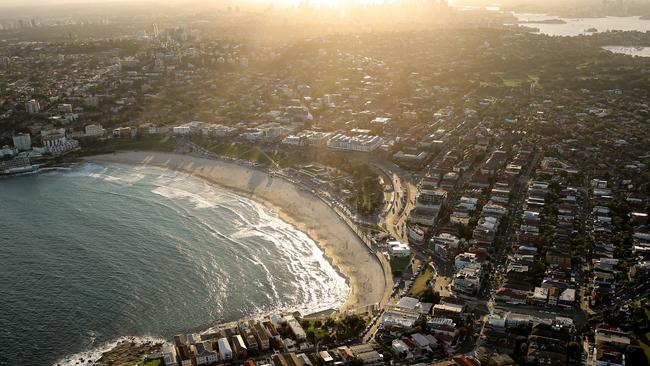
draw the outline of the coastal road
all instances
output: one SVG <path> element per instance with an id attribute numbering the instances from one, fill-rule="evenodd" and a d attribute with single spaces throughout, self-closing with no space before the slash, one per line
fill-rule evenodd
<path id="1" fill-rule="evenodd" d="M 412 175 L 393 163 L 387 162 L 372 162 L 371 166 L 382 172 L 384 176 L 389 178 L 393 188 L 391 209 L 387 212 L 383 221 L 384 226 L 388 233 L 397 239 L 403 242 L 408 242 L 407 234 L 404 229 L 408 215 L 413 207 L 413 204 L 417 190 L 412 181 Z"/>

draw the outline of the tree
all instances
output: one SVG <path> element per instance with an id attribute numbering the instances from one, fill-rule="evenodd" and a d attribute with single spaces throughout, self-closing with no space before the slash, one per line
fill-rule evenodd
<path id="1" fill-rule="evenodd" d="M 308 329 L 306 332 L 306 336 L 309 341 L 313 344 L 317 343 L 316 342 L 316 334 L 313 329 Z"/>
<path id="2" fill-rule="evenodd" d="M 321 339 L 321 343 L 325 345 L 329 345 L 329 344 L 333 343 L 333 339 L 331 335 L 328 333 L 327 333 L 323 335 Z"/>
<path id="3" fill-rule="evenodd" d="M 363 360 L 356 358 L 349 362 L 348 361 L 348 365 L 351 366 L 363 366 L 364 364 Z"/>
<path id="4" fill-rule="evenodd" d="M 544 262 L 540 261 L 536 261 L 531 267 L 529 271 L 529 281 L 531 285 L 536 286 L 540 283 L 544 275 L 545 271 L 545 266 Z"/>
<path id="5" fill-rule="evenodd" d="M 578 353 L 579 355 L 582 350 L 582 349 L 581 345 L 577 342 L 573 341 L 569 343 L 568 346 L 567 350 L 569 354 L 577 355 Z"/>
<path id="6" fill-rule="evenodd" d="M 428 286 L 424 291 L 420 298 L 421 302 L 433 303 L 434 305 L 439 303 L 441 299 L 441 297 L 439 293 L 432 288 L 432 287 Z"/>

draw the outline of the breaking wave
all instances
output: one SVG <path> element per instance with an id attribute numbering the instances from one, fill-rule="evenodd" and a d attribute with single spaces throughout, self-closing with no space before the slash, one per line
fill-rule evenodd
<path id="1" fill-rule="evenodd" d="M 140 345 L 148 343 L 162 343 L 167 341 L 164 338 L 148 336 L 136 337 L 131 337 L 123 336 L 112 341 L 106 342 L 87 351 L 77 353 L 63 358 L 55 362 L 54 365 L 63 366 L 75 366 L 92 364 L 100 359 L 104 353 L 113 349 L 122 343 L 125 342 L 133 343 L 137 345 Z M 91 333 L 90 343 L 94 343 L 94 339 Z"/>
<path id="2" fill-rule="evenodd" d="M 114 335 L 111 340 L 92 334 L 84 348 L 90 349 L 60 359 L 55 364 L 66 365 L 80 365 L 89 360 L 95 361 L 123 341 L 145 342 L 162 341 L 174 333 L 207 330 L 218 324 L 245 318 L 256 317 L 281 312 L 299 311 L 304 314 L 340 307 L 351 292 L 345 278 L 338 273 L 315 242 L 309 236 L 283 220 L 260 203 L 214 186 L 184 173 L 157 168 L 135 168 L 117 164 L 105 166 L 94 164 L 83 164 L 73 169 L 46 173 L 83 177 L 104 182 L 94 192 L 104 193 L 129 202 L 150 201 L 155 208 L 150 217 L 144 214 L 142 224 L 146 225 L 147 219 L 163 220 L 172 225 L 176 219 L 183 222 L 177 231 L 163 232 L 179 259 L 187 257 L 192 266 L 186 268 L 198 282 L 180 276 L 174 286 L 205 291 L 206 312 L 195 316 L 204 319 L 202 328 L 184 325 L 182 320 L 177 321 L 178 327 L 152 336 L 129 336 L 122 334 Z M 193 299 L 184 298 L 170 306 L 191 307 Z M 237 297 L 241 305 L 233 309 L 232 297 Z M 95 338 L 100 339 L 100 345 L 95 344 Z M 138 317 L 137 312 L 128 317 Z"/>

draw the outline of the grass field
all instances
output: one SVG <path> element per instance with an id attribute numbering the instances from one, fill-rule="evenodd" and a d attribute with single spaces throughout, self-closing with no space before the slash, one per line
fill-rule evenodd
<path id="1" fill-rule="evenodd" d="M 160 366 L 162 365 L 162 361 L 159 359 L 155 359 L 157 360 L 153 360 L 141 362 L 137 362 L 129 364 L 127 365 L 130 366 Z"/>
<path id="2" fill-rule="evenodd" d="M 424 292 L 428 288 L 428 283 L 434 276 L 433 270 L 426 266 L 424 271 L 417 277 L 411 289 L 410 294 L 414 297 L 419 298 Z"/>
<path id="3" fill-rule="evenodd" d="M 325 337 L 328 333 L 327 329 L 326 329 L 322 327 L 316 327 L 314 323 L 311 323 L 307 329 L 304 331 L 309 332 L 314 332 L 316 339 L 321 339 Z"/>
<path id="4" fill-rule="evenodd" d="M 140 151 L 154 151 L 171 152 L 175 150 L 177 145 L 171 138 L 166 137 L 162 138 L 125 139 L 113 139 L 105 141 L 87 142 L 82 142 L 82 150 L 75 155 L 83 156 L 113 153 L 117 151 L 125 151 L 129 150 Z"/>
<path id="5" fill-rule="evenodd" d="M 528 75 L 524 77 L 512 75 L 512 76 L 507 75 L 504 73 L 494 73 L 495 78 L 491 79 L 491 81 L 480 81 L 480 86 L 485 87 L 498 87 L 515 88 L 523 86 L 527 86 L 532 83 L 537 86 L 540 86 L 540 77 L 537 75 Z"/>
<path id="6" fill-rule="evenodd" d="M 226 142 L 218 142 L 200 139 L 196 139 L 194 142 L 203 147 L 219 155 L 248 160 L 250 161 L 273 166 L 286 167 L 306 162 L 305 157 L 300 154 L 290 154 L 279 151 L 265 151 L 256 146 Z"/>

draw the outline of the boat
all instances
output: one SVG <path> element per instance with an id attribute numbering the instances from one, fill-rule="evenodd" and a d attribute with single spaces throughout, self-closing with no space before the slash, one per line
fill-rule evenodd
<path id="1" fill-rule="evenodd" d="M 585 29 L 585 32 L 590 33 L 596 33 L 598 32 L 597 28 L 592 27 L 590 28 Z"/>

